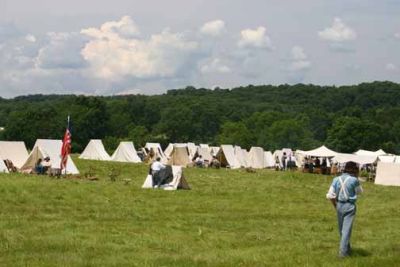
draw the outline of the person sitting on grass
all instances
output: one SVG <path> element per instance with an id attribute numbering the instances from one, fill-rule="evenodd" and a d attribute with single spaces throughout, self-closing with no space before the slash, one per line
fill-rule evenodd
<path id="1" fill-rule="evenodd" d="M 349 256 L 351 252 L 350 239 L 354 220 L 356 212 L 356 206 L 357 194 L 362 194 L 362 188 L 357 177 L 358 175 L 358 165 L 354 162 L 347 162 L 343 174 L 337 177 L 335 177 L 330 187 L 326 197 L 330 200 L 335 208 L 337 213 L 338 225 L 340 237 L 339 257 L 343 258 Z"/>
<path id="2" fill-rule="evenodd" d="M 51 166 L 50 158 L 48 157 L 46 157 L 42 160 L 43 159 L 39 158 L 35 166 L 35 172 L 40 175 L 42 175 L 46 173 L 49 169 Z"/>
<path id="3" fill-rule="evenodd" d="M 195 160 L 195 164 L 196 166 L 201 168 L 204 167 L 204 158 L 203 160 L 202 155 L 199 155 Z"/>

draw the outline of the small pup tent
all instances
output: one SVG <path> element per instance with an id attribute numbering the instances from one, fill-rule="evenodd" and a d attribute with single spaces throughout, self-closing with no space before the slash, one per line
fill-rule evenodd
<path id="1" fill-rule="evenodd" d="M 199 147 L 197 150 L 196 156 L 194 157 L 198 156 L 202 156 L 202 158 L 206 161 L 211 162 L 212 158 L 211 152 L 209 148 L 205 147 Z"/>
<path id="2" fill-rule="evenodd" d="M 266 161 L 264 158 L 264 152 L 263 148 L 259 147 L 252 147 L 249 152 L 247 159 L 248 165 L 249 167 L 257 169 L 261 169 L 266 167 Z"/>
<path id="3" fill-rule="evenodd" d="M 61 160 L 61 156 L 62 140 L 38 139 L 35 144 L 33 148 L 26 161 L 21 168 L 21 172 L 29 172 L 34 169 L 38 159 L 43 159 L 49 156 L 51 164 L 51 168 L 60 169 Z M 75 165 L 70 156 L 68 158 L 66 169 L 66 174 L 79 174 L 79 172 Z"/>
<path id="4" fill-rule="evenodd" d="M 267 168 L 271 168 L 275 167 L 275 162 L 272 152 L 268 151 L 265 151 L 264 154 L 264 158 L 265 162 L 264 166 Z"/>
<path id="5" fill-rule="evenodd" d="M 235 169 L 240 168 L 240 164 L 237 160 L 235 156 L 234 149 L 232 145 L 221 145 L 221 147 L 219 151 L 216 156 L 219 161 L 220 162 L 222 167 L 230 167 L 231 169 Z"/>
<path id="6" fill-rule="evenodd" d="M 0 173 L 9 173 L 8 169 L 4 162 L 4 160 L 0 155 Z"/>
<path id="7" fill-rule="evenodd" d="M 378 162 L 376 174 L 375 183 L 376 184 L 391 186 L 400 186 L 400 164 L 384 162 L 379 161 L 381 162 Z"/>
<path id="8" fill-rule="evenodd" d="M 189 154 L 189 150 L 187 145 L 174 145 L 170 156 L 168 160 L 168 164 L 171 165 L 181 166 L 185 167 L 191 163 L 191 159 Z"/>
<path id="9" fill-rule="evenodd" d="M 168 184 L 163 185 L 159 188 L 166 190 L 189 189 L 190 189 L 190 187 L 184 175 L 183 174 L 183 168 L 180 166 L 172 166 L 173 178 L 173 180 Z M 152 175 L 148 174 L 146 178 L 144 183 L 141 188 L 153 188 L 153 186 Z"/>
<path id="10" fill-rule="evenodd" d="M 119 146 L 113 154 L 111 158 L 112 161 L 123 162 L 140 163 L 141 161 L 134 146 L 133 142 L 120 142 Z"/>
<path id="11" fill-rule="evenodd" d="M 4 160 L 10 160 L 15 167 L 19 169 L 20 169 L 27 159 L 29 155 L 26 147 L 24 142 L 12 141 L 0 141 L 0 157 Z"/>
<path id="12" fill-rule="evenodd" d="M 88 144 L 82 153 L 79 157 L 80 159 L 95 160 L 105 161 L 109 161 L 112 159 L 106 151 L 101 140 L 95 139 L 91 139 Z"/>
<path id="13" fill-rule="evenodd" d="M 166 156 L 163 151 L 160 144 L 158 143 L 146 143 L 145 147 L 146 151 L 146 159 L 149 161 L 156 159 L 158 157 L 159 157 L 163 160 L 161 161 L 165 161 L 167 157 Z"/>
<path id="14" fill-rule="evenodd" d="M 247 158 L 247 153 L 244 153 L 243 148 L 242 150 L 240 146 L 235 146 L 234 151 L 237 162 L 241 165 L 239 166 L 244 168 L 248 167 Z"/>

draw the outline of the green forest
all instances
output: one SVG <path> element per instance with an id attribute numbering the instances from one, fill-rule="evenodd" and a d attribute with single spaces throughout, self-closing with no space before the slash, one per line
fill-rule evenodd
<path id="1" fill-rule="evenodd" d="M 321 86 L 300 84 L 275 86 L 269 85 L 239 87 L 231 89 L 211 89 L 189 87 L 182 89 L 170 90 L 163 95 L 89 96 L 61 95 L 38 95 L 22 96 L 11 99 L 0 99 L 0 126 L 6 129 L 0 132 L 1 140 L 23 140 L 31 148 L 37 138 L 62 139 L 67 121 L 67 115 L 71 116 L 72 126 L 73 152 L 81 152 L 90 138 L 102 139 L 107 149 L 112 152 L 120 141 L 127 140 L 133 141 L 136 147 L 142 147 L 146 141 L 159 142 L 165 147 L 170 142 L 188 142 L 216 144 L 235 144 L 247 148 L 259 146 L 272 151 L 279 148 L 287 147 L 306 150 L 324 144 L 332 149 L 342 152 L 353 152 L 361 148 L 371 150 L 383 149 L 388 152 L 400 154 L 400 84 L 389 82 L 373 82 L 350 86 Z"/>

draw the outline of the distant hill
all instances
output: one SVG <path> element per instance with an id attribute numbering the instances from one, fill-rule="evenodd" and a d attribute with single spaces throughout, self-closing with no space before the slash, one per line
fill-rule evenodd
<path id="1" fill-rule="evenodd" d="M 30 147 L 37 138 L 61 138 L 65 129 L 66 117 L 70 113 L 73 123 L 73 149 L 80 152 L 90 138 L 103 138 L 107 148 L 113 150 L 120 140 L 133 140 L 138 147 L 146 141 L 156 141 L 165 145 L 170 142 L 223 143 L 237 144 L 244 147 L 261 146 L 269 150 L 285 147 L 307 149 L 323 143 L 334 149 L 345 152 L 352 152 L 360 148 L 367 149 L 383 148 L 392 153 L 400 153 L 400 85 L 392 82 L 374 82 L 350 86 L 321 86 L 300 84 L 275 86 L 265 85 L 212 90 L 201 88 L 188 87 L 184 89 L 169 90 L 166 94 L 151 96 L 138 95 L 112 96 L 36 95 L 22 96 L 11 99 L 0 99 L 0 125 L 7 129 L 0 133 L 1 139 L 24 140 Z"/>

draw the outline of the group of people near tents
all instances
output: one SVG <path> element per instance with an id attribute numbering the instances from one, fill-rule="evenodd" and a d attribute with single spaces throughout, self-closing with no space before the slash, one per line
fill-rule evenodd
<path id="1" fill-rule="evenodd" d="M 400 185 L 400 156 L 387 154 L 382 150 L 374 151 L 360 150 L 352 154 L 338 153 L 324 146 L 308 151 L 297 150 L 293 151 L 289 148 L 277 150 L 273 153 L 260 147 L 252 147 L 249 151 L 238 146 L 229 145 L 211 146 L 205 144 L 183 143 L 169 144 L 164 151 L 159 143 L 148 143 L 137 152 L 133 142 L 121 142 L 111 157 L 107 152 L 101 140 L 91 140 L 78 158 L 83 159 L 136 163 L 145 162 L 151 164 L 159 159 L 160 163 L 166 166 L 176 166 L 175 173 L 183 173 L 182 167 L 208 167 L 238 169 L 243 168 L 263 169 L 268 168 L 279 170 L 291 170 L 299 168 L 306 172 L 333 175 L 342 171 L 346 162 L 356 162 L 361 169 L 368 170 L 371 176 L 376 176 L 375 183 L 390 185 Z M 61 153 L 62 140 L 38 139 L 29 154 L 24 142 L 0 141 L 0 172 L 17 172 L 60 175 Z M 69 156 L 67 165 L 63 173 L 75 175 L 80 173 Z M 174 168 L 170 168 L 166 179 L 160 179 L 156 177 L 154 185 L 159 185 L 159 181 L 170 183 L 173 179 Z"/>
<path id="2" fill-rule="evenodd" d="M 16 172 L 40 174 L 61 175 L 61 155 L 62 140 L 38 139 L 29 154 L 24 142 L 18 141 L 0 141 L 0 172 Z M 80 173 L 69 155 L 68 157 L 67 165 L 62 173 L 75 175 Z"/>

